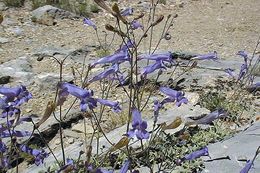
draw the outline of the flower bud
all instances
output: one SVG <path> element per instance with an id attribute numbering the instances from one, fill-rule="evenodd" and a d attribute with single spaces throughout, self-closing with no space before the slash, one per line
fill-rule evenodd
<path id="1" fill-rule="evenodd" d="M 151 26 L 155 26 L 161 22 L 164 18 L 164 16 L 162 15 L 160 15 L 155 22 L 151 24 Z"/>
<path id="2" fill-rule="evenodd" d="M 117 4 L 118 3 L 114 3 L 112 7 L 113 12 L 116 12 L 114 13 L 119 14 L 120 12 L 120 10 Z"/>
<path id="3" fill-rule="evenodd" d="M 109 24 L 106 24 L 105 27 L 106 30 L 114 32 L 117 30 L 111 25 Z"/>

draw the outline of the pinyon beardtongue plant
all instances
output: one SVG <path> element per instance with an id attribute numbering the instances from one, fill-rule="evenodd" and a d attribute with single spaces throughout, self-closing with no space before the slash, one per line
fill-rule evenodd
<path id="1" fill-rule="evenodd" d="M 95 67 L 96 65 L 100 64 L 113 63 L 111 64 L 117 63 L 121 63 L 127 61 L 129 61 L 129 53 L 127 51 L 123 50 L 118 52 L 117 52 L 112 55 L 106 56 L 102 58 L 91 64 L 91 67 Z"/>
<path id="2" fill-rule="evenodd" d="M 166 69 L 166 68 L 163 63 L 162 61 L 156 61 L 155 63 L 147 66 L 142 69 L 141 75 L 144 77 L 145 77 L 149 74 L 157 70 L 162 69 Z"/>
<path id="3" fill-rule="evenodd" d="M 213 122 L 215 120 L 220 118 L 225 117 L 227 116 L 227 112 L 225 110 L 221 109 L 218 109 L 208 114 L 200 119 L 194 121 L 198 124 L 209 124 Z"/>
<path id="4" fill-rule="evenodd" d="M 209 53 L 204 55 L 199 55 L 191 59 L 196 60 L 210 60 L 217 61 L 219 59 L 217 55 L 217 53 L 215 50 L 213 53 Z"/>
<path id="5" fill-rule="evenodd" d="M 127 7 L 127 8 L 123 10 L 120 12 L 122 16 L 128 16 L 133 14 L 133 8 L 129 7 Z"/>
<path id="6" fill-rule="evenodd" d="M 174 62 L 173 56 L 171 52 L 165 52 L 167 53 L 162 53 L 147 55 L 141 55 L 140 54 L 139 59 L 144 59 L 157 61 L 170 62 Z"/>
<path id="7" fill-rule="evenodd" d="M 188 160 L 193 160 L 202 156 L 209 156 L 208 148 L 206 147 L 205 147 L 201 149 L 193 152 L 184 156 L 183 160 L 182 158 L 183 161 Z"/>
<path id="8" fill-rule="evenodd" d="M 248 160 L 246 164 L 242 170 L 241 169 L 240 173 L 248 173 L 251 168 L 253 164 L 253 162 L 249 160 Z"/>
<path id="9" fill-rule="evenodd" d="M 102 105 L 108 106 L 108 107 L 112 108 L 113 111 L 117 113 L 121 111 L 121 108 L 119 102 L 110 101 L 110 100 L 101 99 L 97 99 L 97 102 L 101 104 Z"/>
<path id="10" fill-rule="evenodd" d="M 161 106 L 165 104 L 165 103 L 172 102 L 176 102 L 176 106 L 181 106 L 181 104 L 187 104 L 188 102 L 187 98 L 184 97 L 184 92 L 174 90 L 167 87 L 160 87 L 160 89 L 159 90 L 164 94 L 168 96 L 168 97 L 163 100 L 160 104 L 161 104 Z"/>
<path id="11" fill-rule="evenodd" d="M 133 138 L 134 136 L 138 137 L 136 138 L 140 140 L 143 139 L 148 139 L 149 137 L 149 132 L 145 129 L 147 129 L 147 122 L 142 120 L 141 115 L 141 114 L 137 109 L 133 109 L 132 112 L 132 129 L 128 131 L 127 135 L 128 135 L 129 138 Z"/>
<path id="12" fill-rule="evenodd" d="M 59 97 L 57 103 L 57 105 L 62 105 L 68 96 L 70 94 L 74 96 L 79 99 L 81 100 L 80 105 L 81 111 L 85 112 L 88 109 L 86 108 L 92 109 L 96 107 L 96 100 L 92 98 L 93 94 L 94 94 L 92 90 L 87 89 L 83 89 L 79 87 L 69 83 L 63 82 L 61 83 L 59 83 L 58 86 L 60 90 L 59 93 Z"/>
<path id="13" fill-rule="evenodd" d="M 116 75 L 115 72 L 116 74 L 119 70 L 119 66 L 117 63 L 115 64 L 109 68 L 105 70 L 99 74 L 95 76 L 91 79 L 90 78 L 89 83 L 93 83 L 92 82 L 100 80 L 106 78 L 111 75 Z"/>
<path id="14" fill-rule="evenodd" d="M 142 26 L 141 23 L 139 21 L 135 20 L 134 19 L 131 23 L 131 29 L 136 30 L 134 29 L 142 28 L 140 29 L 144 30 L 143 24 Z"/>
<path id="15" fill-rule="evenodd" d="M 41 164 L 46 157 L 48 157 L 48 153 L 47 153 L 43 150 L 41 150 L 33 149 L 25 145 L 19 145 L 19 147 L 21 151 L 33 156 L 35 159 L 35 163 L 37 166 Z"/>

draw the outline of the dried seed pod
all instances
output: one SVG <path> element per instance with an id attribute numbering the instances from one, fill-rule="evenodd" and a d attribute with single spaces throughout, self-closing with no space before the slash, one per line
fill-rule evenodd
<path id="1" fill-rule="evenodd" d="M 115 14 L 120 14 L 120 10 L 117 3 L 114 3 L 112 7 L 113 12 L 117 13 Z"/>
<path id="2" fill-rule="evenodd" d="M 128 23 L 126 19 L 121 15 L 120 10 L 116 2 L 115 5 L 114 3 L 112 7 L 113 13 L 114 17 L 115 16 L 124 23 L 127 24 Z"/>
<path id="3" fill-rule="evenodd" d="M 106 24 L 105 27 L 105 29 L 109 31 L 116 32 L 117 30 L 111 25 L 110 24 Z"/>
<path id="4" fill-rule="evenodd" d="M 94 0 L 95 3 L 105 10 L 114 15 L 113 11 L 108 7 L 104 1 L 105 0 Z"/>
<path id="5" fill-rule="evenodd" d="M 161 22 L 162 20 L 163 22 L 164 16 L 162 15 L 160 15 L 155 22 L 151 24 L 151 26 L 155 26 Z"/>
<path id="6" fill-rule="evenodd" d="M 35 125 L 37 128 L 48 119 L 55 110 L 56 106 L 56 105 L 53 101 L 49 101 L 46 108 L 43 116 L 39 122 Z"/>

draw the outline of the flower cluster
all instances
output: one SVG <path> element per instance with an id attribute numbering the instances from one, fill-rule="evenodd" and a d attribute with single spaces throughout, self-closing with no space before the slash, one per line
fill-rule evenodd
<path id="1" fill-rule="evenodd" d="M 87 109 L 92 110 L 97 107 L 97 103 L 99 103 L 106 106 L 111 107 L 114 112 L 119 112 L 121 109 L 119 102 L 109 101 L 111 100 L 100 99 L 94 98 L 94 93 L 92 90 L 88 89 L 84 89 L 75 85 L 69 83 L 63 82 L 58 84 L 59 90 L 60 88 L 58 98 L 57 105 L 62 105 L 65 101 L 67 98 L 69 94 L 79 99 L 80 101 L 80 107 L 81 111 L 85 112 Z"/>
<path id="2" fill-rule="evenodd" d="M 244 61 L 241 66 L 240 69 L 240 71 L 238 75 L 236 76 L 234 72 L 234 69 L 230 69 L 230 68 L 225 69 L 225 71 L 229 76 L 233 78 L 237 78 L 238 81 L 242 79 L 246 74 L 248 71 L 248 56 L 247 52 L 243 51 L 238 51 L 237 55 L 241 56 L 242 58 L 243 56 Z"/>
<path id="3" fill-rule="evenodd" d="M 24 122 L 30 122 L 32 121 L 31 117 L 22 117 L 20 116 L 21 110 L 20 112 L 20 107 L 23 103 L 28 102 L 28 100 L 32 98 L 32 97 L 31 93 L 27 90 L 25 86 L 20 86 L 11 88 L 5 87 L 0 87 L 0 93 L 2 96 L 0 99 L 0 108 L 2 111 L 1 118 L 5 118 L 7 119 L 6 124 L 1 124 L 0 127 L 0 138 L 11 138 L 12 142 L 16 145 L 18 150 L 19 148 L 21 152 L 25 152 L 35 157 L 35 164 L 38 165 L 44 161 L 42 160 L 48 156 L 48 155 L 45 151 L 41 151 L 29 148 L 28 146 L 24 145 L 18 144 L 16 138 L 19 138 L 32 135 L 30 131 L 25 131 L 15 130 L 15 127 L 20 124 Z M 5 143 L 1 141 L 0 142 L 0 151 L 3 157 L 1 157 L 1 169 L 5 169 L 9 167 L 8 151 L 12 148 L 7 147 Z M 11 119 L 15 114 L 15 118 Z"/>

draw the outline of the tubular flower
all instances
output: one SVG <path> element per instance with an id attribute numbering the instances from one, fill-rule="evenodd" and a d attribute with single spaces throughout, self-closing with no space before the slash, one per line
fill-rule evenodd
<path id="1" fill-rule="evenodd" d="M 143 24 L 142 26 L 141 23 L 136 20 L 133 20 L 131 23 L 131 28 L 134 30 L 140 28 L 143 30 L 144 30 Z"/>
<path id="2" fill-rule="evenodd" d="M 95 65 L 101 64 L 112 63 L 112 64 L 116 63 L 120 63 L 125 61 L 129 61 L 129 55 L 127 51 L 119 51 L 112 55 L 106 56 L 91 64 L 92 67 L 97 66 Z"/>
<path id="3" fill-rule="evenodd" d="M 147 76 L 147 74 L 149 74 L 153 72 L 158 69 L 165 69 L 167 68 L 163 65 L 162 61 L 156 61 L 155 63 L 147 66 L 143 68 L 142 72 L 141 73 L 142 76 Z"/>
<path id="4" fill-rule="evenodd" d="M 118 52 L 123 51 L 124 52 L 128 51 L 129 48 L 133 48 L 135 46 L 135 42 L 129 39 L 126 44 L 122 45 L 120 49 L 115 52 Z"/>
<path id="5" fill-rule="evenodd" d="M 215 61 L 219 59 L 217 55 L 217 53 L 215 50 L 213 53 L 209 53 L 204 55 L 199 55 L 191 59 L 196 60 L 211 60 Z"/>
<path id="6" fill-rule="evenodd" d="M 48 153 L 47 153 L 43 150 L 41 150 L 33 149 L 25 145 L 19 145 L 19 147 L 21 151 L 31 155 L 34 157 L 35 161 L 35 163 L 37 166 L 41 164 L 46 157 L 48 157 Z"/>
<path id="7" fill-rule="evenodd" d="M 240 70 L 238 77 L 238 80 L 242 79 L 244 77 L 248 70 L 248 68 L 247 64 L 242 64 Z"/>
<path id="8" fill-rule="evenodd" d="M 133 109 L 132 112 L 132 129 L 128 131 L 127 135 L 128 135 L 129 138 L 131 138 L 135 136 L 140 140 L 143 139 L 148 139 L 149 137 L 149 132 L 146 131 L 147 127 L 147 122 L 142 120 L 141 115 L 141 114 L 137 109 Z"/>
<path id="9" fill-rule="evenodd" d="M 7 151 L 7 146 L 5 145 L 6 144 L 1 141 L 0 142 L 0 152 L 3 153 L 6 151 Z"/>
<path id="10" fill-rule="evenodd" d="M 171 52 L 168 52 L 164 53 L 155 54 L 147 55 L 142 55 L 138 58 L 142 59 L 153 60 L 158 61 L 169 62 L 173 62 L 173 56 Z"/>
<path id="11" fill-rule="evenodd" d="M 222 117 L 223 117 L 227 116 L 227 112 L 222 109 L 217 109 L 217 110 L 210 113 L 204 117 L 200 119 L 194 121 L 198 124 L 209 124 L 213 122 L 213 121 Z"/>
<path id="12" fill-rule="evenodd" d="M 249 160 L 248 160 L 246 164 L 242 170 L 241 169 L 240 173 L 248 173 L 251 168 L 253 164 L 253 162 Z"/>
<path id="13" fill-rule="evenodd" d="M 124 16 L 128 16 L 133 14 L 133 8 L 129 7 L 125 9 L 120 12 L 121 15 Z"/>
<path id="14" fill-rule="evenodd" d="M 66 165 L 63 166 L 56 172 L 59 173 L 68 171 L 69 172 L 73 170 L 74 169 L 75 169 L 74 161 L 71 159 L 66 159 Z"/>
<path id="15" fill-rule="evenodd" d="M 96 30 L 97 30 L 97 28 L 94 22 L 92 21 L 88 18 L 84 18 L 83 22 L 84 24 L 92 27 Z"/>
<path id="16" fill-rule="evenodd" d="M 130 161 L 128 160 L 126 160 L 122 167 L 123 168 L 121 168 L 119 173 L 127 173 L 130 163 Z"/>
<path id="17" fill-rule="evenodd" d="M 121 106 L 120 108 L 119 102 L 110 101 L 110 100 L 101 99 L 97 99 L 97 103 L 98 102 L 102 105 L 104 105 L 112 108 L 113 111 L 117 113 L 121 111 Z"/>
<path id="18" fill-rule="evenodd" d="M 234 78 L 235 77 L 234 70 L 229 68 L 228 68 L 224 70 L 229 76 Z"/>
<path id="19" fill-rule="evenodd" d="M 109 68 L 97 75 L 93 77 L 93 78 L 89 80 L 89 83 L 93 83 L 92 82 L 100 80 L 105 78 L 109 76 L 109 75 L 116 74 L 114 73 L 118 72 L 119 68 L 119 65 L 118 64 L 114 64 L 113 66 Z"/>
<path id="20" fill-rule="evenodd" d="M 181 106 L 181 104 L 187 104 L 188 102 L 187 98 L 184 97 L 185 93 L 183 92 L 174 90 L 167 87 L 160 87 L 160 89 L 159 90 L 164 94 L 168 96 L 168 97 L 164 99 L 161 103 L 161 105 L 165 105 L 163 104 L 171 102 L 176 102 L 176 106 Z"/>
<path id="21" fill-rule="evenodd" d="M 31 93 L 29 93 L 25 86 L 22 85 L 22 86 L 12 88 L 0 87 L 0 94 L 4 95 L 5 97 L 2 99 L 6 102 L 12 102 L 11 104 L 14 106 L 19 106 L 25 102 L 26 102 L 33 97 L 32 96 Z"/>
<path id="22" fill-rule="evenodd" d="M 209 156 L 208 149 L 209 148 L 205 147 L 201 149 L 193 152 L 190 154 L 186 154 L 188 155 L 184 156 L 183 160 L 193 160 L 202 156 Z"/>
<path id="23" fill-rule="evenodd" d="M 20 131 L 14 130 L 10 131 L 8 130 L 4 130 L 6 131 L 2 131 L 0 134 L 0 137 L 3 138 L 12 137 L 10 136 L 21 137 L 30 136 L 32 133 L 28 131 Z"/>
<path id="24" fill-rule="evenodd" d="M 237 55 L 239 55 L 243 57 L 245 62 L 247 62 L 248 54 L 247 52 L 243 51 L 238 51 Z"/>
<path id="25" fill-rule="evenodd" d="M 57 105 L 62 105 L 66 99 L 69 94 L 70 94 L 80 99 L 80 105 L 81 111 L 86 111 L 87 108 L 91 109 L 95 108 L 97 103 L 95 99 L 91 97 L 93 96 L 93 91 L 88 89 L 83 89 L 77 86 L 73 85 L 69 83 L 63 82 L 58 85 L 60 89 L 59 93 L 59 97 Z"/>

